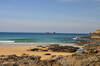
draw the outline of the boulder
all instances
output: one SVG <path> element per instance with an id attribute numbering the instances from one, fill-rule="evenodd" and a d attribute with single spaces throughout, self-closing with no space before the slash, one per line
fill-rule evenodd
<path id="1" fill-rule="evenodd" d="M 41 49 L 37 48 L 32 48 L 34 49 L 30 49 L 30 51 L 39 51 Z"/>
<path id="2" fill-rule="evenodd" d="M 52 55 L 50 53 L 46 53 L 45 55 Z"/>

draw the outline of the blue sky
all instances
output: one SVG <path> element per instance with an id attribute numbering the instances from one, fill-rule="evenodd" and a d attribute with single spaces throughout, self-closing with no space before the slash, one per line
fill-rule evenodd
<path id="1" fill-rule="evenodd" d="M 0 0 L 0 32 L 90 32 L 94 31 L 99 28 L 100 28 L 100 0 Z"/>

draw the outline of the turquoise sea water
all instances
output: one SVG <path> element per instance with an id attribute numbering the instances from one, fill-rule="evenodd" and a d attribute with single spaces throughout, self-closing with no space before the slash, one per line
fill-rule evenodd
<path id="1" fill-rule="evenodd" d="M 4 41 L 2 42 L 7 41 L 13 41 L 17 43 L 19 42 L 26 43 L 31 43 L 29 42 L 36 43 L 74 43 L 75 41 L 71 38 L 77 37 L 81 37 L 88 36 L 88 34 L 83 34 L 85 33 L 81 34 L 83 33 L 79 34 L 73 33 L 59 33 L 53 34 L 39 33 L 22 33 L 8 32 L 0 32 L 0 40 L 1 42 Z"/>

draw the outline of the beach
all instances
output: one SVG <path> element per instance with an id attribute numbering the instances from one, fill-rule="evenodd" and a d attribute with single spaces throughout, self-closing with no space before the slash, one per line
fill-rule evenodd
<path id="1" fill-rule="evenodd" d="M 74 53 L 64 52 L 59 52 L 45 51 L 40 51 L 36 52 L 38 51 L 32 52 L 34 51 L 27 51 L 30 49 L 39 48 L 41 47 L 33 46 L 0 46 L 0 55 L 11 55 L 15 54 L 19 56 L 23 55 L 24 54 L 33 55 L 37 56 L 41 56 L 41 60 L 46 60 L 52 58 L 50 57 L 55 55 L 57 56 L 64 55 L 62 56 L 71 55 Z M 44 55 L 48 53 L 49 53 L 52 55 Z"/>
<path id="2" fill-rule="evenodd" d="M 52 44 L 54 45 L 46 46 L 41 46 L 43 45 L 39 46 L 0 46 L 0 65 L 3 66 L 28 66 L 26 65 L 31 66 L 49 66 L 47 65 L 56 66 L 68 66 L 66 65 L 73 66 L 89 66 L 87 65 L 91 66 L 96 65 L 94 66 L 99 66 L 100 64 L 99 57 L 100 59 L 100 45 L 96 46 L 97 45 L 93 46 L 89 45 L 90 46 L 84 46 L 82 51 L 80 52 L 76 52 L 70 51 L 71 50 L 73 50 L 73 48 L 75 49 L 76 47 L 69 46 L 60 46 L 56 44 Z M 51 47 L 51 50 L 54 50 L 54 51 L 47 50 L 46 51 L 47 47 Z M 78 48 L 83 46 L 77 46 Z M 65 52 L 66 50 L 71 52 Z M 69 47 L 70 49 L 70 50 L 68 50 Z M 53 49 L 56 49 L 56 52 L 55 50 Z M 67 47 L 67 49 L 65 48 Z M 63 48 L 63 52 L 62 50 Z"/>

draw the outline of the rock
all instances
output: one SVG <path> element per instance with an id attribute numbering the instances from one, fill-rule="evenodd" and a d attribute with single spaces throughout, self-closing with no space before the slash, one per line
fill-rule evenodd
<path id="1" fill-rule="evenodd" d="M 41 61 L 41 66 L 62 66 L 58 61 L 50 60 L 45 60 Z"/>
<path id="2" fill-rule="evenodd" d="M 39 51 L 41 49 L 35 48 L 34 49 L 30 49 L 30 51 Z"/>
<path id="3" fill-rule="evenodd" d="M 29 62 L 24 62 L 24 64 L 29 64 Z"/>
<path id="4" fill-rule="evenodd" d="M 50 53 L 46 53 L 45 55 L 52 55 Z"/>
<path id="5" fill-rule="evenodd" d="M 37 46 L 37 47 L 46 48 L 46 46 L 45 46 L 39 45 L 41 46 Z"/>
<path id="6" fill-rule="evenodd" d="M 1 65 L 6 66 L 17 66 L 19 65 L 14 62 L 5 62 Z"/>
<path id="7" fill-rule="evenodd" d="M 49 45 L 48 47 L 53 47 L 51 48 L 58 47 L 60 46 L 57 44 L 51 44 L 53 45 Z"/>
<path id="8" fill-rule="evenodd" d="M 48 51 L 48 49 L 46 48 L 42 49 L 44 48 L 35 48 L 28 50 L 31 51 Z"/>
<path id="9" fill-rule="evenodd" d="M 82 53 L 89 54 L 97 54 L 98 53 L 98 49 L 94 46 L 95 47 L 91 46 L 86 46 L 86 48 L 85 46 L 82 52 Z"/>
<path id="10" fill-rule="evenodd" d="M 40 51 L 48 51 L 48 49 L 43 49 Z"/>
<path id="11" fill-rule="evenodd" d="M 35 60 L 35 56 L 30 56 L 28 57 L 32 60 Z M 40 58 L 39 57 L 39 59 L 40 59 Z"/>
<path id="12" fill-rule="evenodd" d="M 65 46 L 53 45 L 49 45 L 51 46 L 47 49 L 54 51 L 52 52 L 75 52 L 80 48 L 76 47 L 70 46 Z"/>
<path id="13" fill-rule="evenodd" d="M 8 58 L 12 59 L 18 56 L 15 55 L 17 54 L 12 54 L 14 55 L 8 55 Z"/>
<path id="14" fill-rule="evenodd" d="M 0 55 L 0 57 L 5 57 L 5 55 Z"/>

